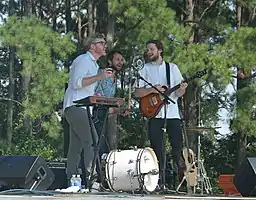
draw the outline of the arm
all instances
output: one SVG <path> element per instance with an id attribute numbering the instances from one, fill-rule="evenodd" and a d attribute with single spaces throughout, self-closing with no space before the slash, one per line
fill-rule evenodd
<path id="1" fill-rule="evenodd" d="M 176 96 L 179 97 L 183 96 L 185 93 L 186 89 L 188 85 L 186 82 L 182 82 L 184 83 L 181 83 L 180 87 L 176 92 Z"/>
<path id="2" fill-rule="evenodd" d="M 153 88 L 136 88 L 135 91 L 135 96 L 141 98 L 139 97 L 143 97 L 151 93 L 156 93 L 157 91 Z"/>
<path id="3" fill-rule="evenodd" d="M 142 80 L 140 78 L 139 83 L 139 87 L 135 88 L 135 96 L 140 98 L 145 96 L 151 93 L 158 93 L 158 92 L 155 88 L 151 87 L 150 88 L 146 88 L 146 83 Z M 146 78 L 147 81 L 147 74 L 145 66 L 144 68 L 139 71 L 140 76 Z M 155 86 L 159 91 L 163 92 L 166 90 L 161 86 L 163 85 L 155 85 Z"/>
<path id="4" fill-rule="evenodd" d="M 72 65 L 71 82 L 73 88 L 76 89 L 80 89 L 84 87 L 87 87 L 92 84 L 106 77 L 108 77 L 112 75 L 112 72 L 108 71 L 105 69 L 101 72 L 103 73 L 95 74 L 97 75 L 90 74 L 90 67 L 94 67 L 95 63 L 87 56 L 81 56 L 76 59 Z"/>
<path id="5" fill-rule="evenodd" d="M 94 76 L 88 77 L 83 77 L 82 80 L 82 87 L 87 87 L 95 82 L 100 80 L 104 78 L 105 78 L 105 76 L 104 72 L 99 74 L 98 74 Z"/>

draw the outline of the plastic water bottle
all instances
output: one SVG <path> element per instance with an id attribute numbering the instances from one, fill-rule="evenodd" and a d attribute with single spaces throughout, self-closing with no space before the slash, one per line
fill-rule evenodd
<path id="1" fill-rule="evenodd" d="M 76 175 L 72 175 L 71 179 L 70 180 L 70 186 L 75 186 L 76 182 Z"/>
<path id="2" fill-rule="evenodd" d="M 82 185 L 82 180 L 80 175 L 78 174 L 75 179 L 76 179 L 75 184 L 75 186 L 79 186 L 80 190 Z"/>

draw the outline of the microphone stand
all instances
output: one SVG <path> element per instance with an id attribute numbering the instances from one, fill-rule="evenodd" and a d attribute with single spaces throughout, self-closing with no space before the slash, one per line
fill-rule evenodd
<path id="1" fill-rule="evenodd" d="M 150 86 L 155 89 L 155 90 L 159 92 L 159 94 L 163 96 L 164 98 L 164 125 L 162 129 L 163 131 L 163 135 L 162 146 L 161 155 L 160 155 L 163 160 L 163 164 L 162 169 L 159 169 L 159 171 L 162 171 L 162 174 L 160 174 L 160 180 L 162 181 L 161 183 L 163 187 L 160 186 L 160 191 L 161 189 L 164 194 L 166 192 L 165 183 L 165 178 L 166 162 L 165 143 L 165 139 L 167 131 L 167 103 L 168 105 L 171 101 L 174 105 L 176 103 L 168 96 L 163 92 L 162 92 L 156 87 L 151 83 L 144 79 L 142 76 L 138 75 L 138 79 L 140 79 L 147 83 Z"/>
<path id="2" fill-rule="evenodd" d="M 176 103 L 168 96 L 163 92 L 162 92 L 156 87 L 151 83 L 146 80 L 141 76 L 139 74 L 138 79 L 144 80 L 143 81 L 145 82 L 150 86 L 155 89 L 155 90 L 159 92 L 160 95 L 164 97 L 164 101 L 165 103 L 169 103 L 169 101 L 173 103 L 174 104 Z"/>

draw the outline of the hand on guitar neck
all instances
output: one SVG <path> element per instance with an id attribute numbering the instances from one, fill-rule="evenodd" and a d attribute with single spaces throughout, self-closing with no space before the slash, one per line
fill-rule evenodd
<path id="1" fill-rule="evenodd" d="M 168 88 L 167 86 L 158 84 L 153 86 L 157 88 L 157 90 L 154 88 L 152 88 L 154 92 L 155 93 L 159 93 L 160 90 L 160 92 L 164 93 Z M 159 91 L 157 91 L 158 89 Z"/>

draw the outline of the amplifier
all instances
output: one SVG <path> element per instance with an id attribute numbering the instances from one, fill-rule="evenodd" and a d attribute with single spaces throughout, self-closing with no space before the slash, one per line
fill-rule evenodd
<path id="1" fill-rule="evenodd" d="M 47 164 L 48 166 L 54 174 L 55 175 L 55 179 L 53 183 L 49 186 L 48 190 L 52 190 L 59 189 L 67 188 L 68 187 L 66 175 L 66 162 L 64 161 L 48 161 Z"/>

